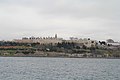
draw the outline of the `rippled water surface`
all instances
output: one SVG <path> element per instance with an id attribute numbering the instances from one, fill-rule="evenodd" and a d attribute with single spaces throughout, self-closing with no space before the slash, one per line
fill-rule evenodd
<path id="1" fill-rule="evenodd" d="M 120 60 L 118 59 L 91 59 L 73 58 L 51 58 L 33 57 L 0 57 L 0 80 L 120 80 Z"/>

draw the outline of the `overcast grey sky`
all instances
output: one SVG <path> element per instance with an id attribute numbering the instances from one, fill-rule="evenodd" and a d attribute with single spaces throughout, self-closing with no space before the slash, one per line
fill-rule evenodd
<path id="1" fill-rule="evenodd" d="M 119 34 L 120 36 L 120 8 L 120 0 L 0 0 L 0 38 L 1 40 L 6 39 L 6 40 L 11 39 L 24 37 L 37 36 L 53 36 L 57 33 L 59 37 L 68 38 L 72 36 L 80 38 L 84 38 L 89 37 L 93 39 L 102 40 L 106 39 L 111 38 L 118 41 L 120 40 Z"/>

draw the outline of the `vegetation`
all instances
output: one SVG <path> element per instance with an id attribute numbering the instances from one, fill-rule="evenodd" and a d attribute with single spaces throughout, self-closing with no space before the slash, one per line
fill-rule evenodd
<path id="1" fill-rule="evenodd" d="M 1 40 L 0 45 L 0 55 L 3 56 L 14 56 L 14 55 L 19 53 L 23 53 L 24 55 L 33 54 L 37 51 L 50 52 L 55 52 L 69 54 L 83 54 L 83 58 L 84 57 L 88 56 L 88 54 L 90 54 L 89 56 L 91 57 L 97 56 L 108 57 L 120 57 L 120 49 L 118 48 L 114 49 L 116 50 L 111 49 L 107 49 L 103 47 L 102 48 L 97 46 L 95 47 L 93 46 L 89 47 L 89 48 L 84 45 L 81 45 L 79 46 L 72 42 L 72 43 L 65 42 L 54 44 L 50 43 L 52 44 L 47 44 L 31 43 L 24 43 L 8 42 L 2 42 Z M 106 45 L 106 43 L 104 42 L 100 42 L 102 46 L 103 44 Z"/>

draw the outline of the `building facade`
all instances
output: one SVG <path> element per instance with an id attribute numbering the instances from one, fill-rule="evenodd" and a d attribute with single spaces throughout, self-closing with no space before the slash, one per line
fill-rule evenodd
<path id="1" fill-rule="evenodd" d="M 56 37 L 28 37 L 30 38 L 25 37 L 21 39 L 14 39 L 14 42 L 23 43 L 34 43 L 47 44 L 51 44 L 62 43 L 63 38 L 62 40 L 62 38 L 58 38 L 56 33 L 55 36 Z"/>
<path id="2" fill-rule="evenodd" d="M 81 39 L 75 38 L 70 38 L 70 40 L 65 41 L 71 43 L 72 43 L 72 42 L 76 44 L 76 46 L 79 46 L 80 47 L 84 45 L 85 46 L 89 48 L 90 47 L 95 47 L 97 43 L 97 41 L 95 40 L 90 40 L 90 38 L 86 39 L 88 38 Z"/>

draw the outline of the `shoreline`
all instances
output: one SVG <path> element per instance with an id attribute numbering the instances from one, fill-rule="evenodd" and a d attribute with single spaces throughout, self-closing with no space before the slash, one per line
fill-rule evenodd
<path id="1" fill-rule="evenodd" d="M 37 51 L 34 53 L 26 53 L 28 54 L 20 53 L 11 53 L 13 54 L 9 53 L 5 52 L 7 53 L 0 53 L 3 55 L 0 55 L 0 57 L 36 57 L 49 58 L 78 58 L 91 59 L 120 59 L 120 57 L 116 57 L 115 55 L 115 57 L 111 56 L 96 54 L 90 53 L 84 53 L 80 54 L 76 53 L 72 53 L 58 52 L 51 52 L 41 51 Z"/>
<path id="2" fill-rule="evenodd" d="M 103 57 L 105 58 L 101 57 L 103 58 L 95 57 L 91 58 L 93 57 L 55 57 L 51 56 L 53 57 L 49 56 L 0 56 L 1 57 L 19 57 L 17 58 L 22 57 L 27 57 L 25 58 L 29 57 L 33 58 L 31 57 L 36 58 L 34 57 L 39 58 L 37 57 L 42 58 L 70 58 L 79 59 L 77 58 L 82 59 L 120 59 L 120 58 L 117 58 L 113 57 L 115 58 L 111 57 L 107 58 Z"/>

